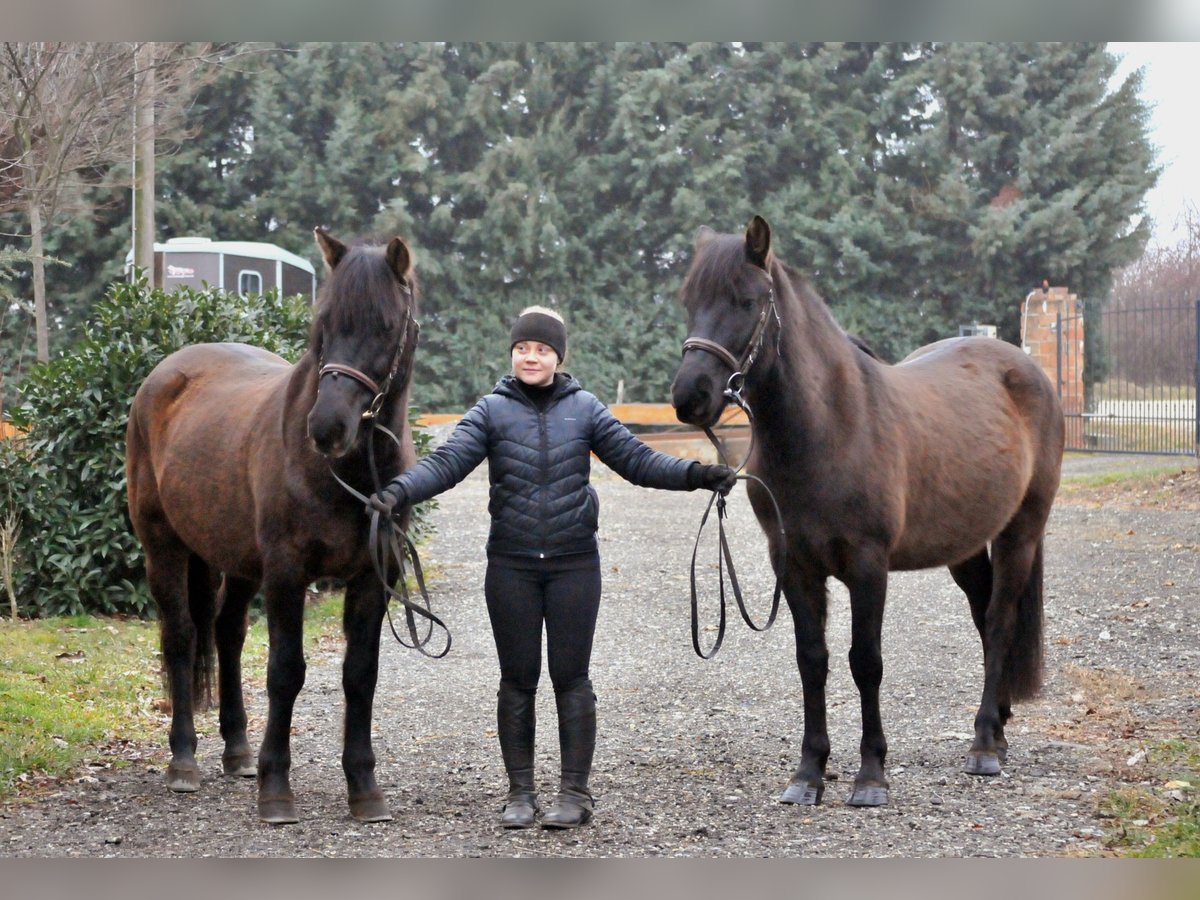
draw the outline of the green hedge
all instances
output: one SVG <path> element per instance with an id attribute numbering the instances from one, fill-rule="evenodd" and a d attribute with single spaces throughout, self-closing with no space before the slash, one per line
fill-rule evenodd
<path id="1" fill-rule="evenodd" d="M 189 344 L 213 341 L 238 341 L 263 347 L 293 361 L 303 352 L 311 319 L 311 304 L 303 297 L 281 297 L 274 291 L 249 299 L 217 290 L 167 292 L 149 289 L 144 281 L 114 284 L 96 308 L 81 340 L 60 358 L 36 366 L 22 385 L 23 403 L 11 411 L 13 423 L 28 433 L 23 441 L 0 441 L 0 504 L 13 503 L 21 510 L 21 530 L 14 573 L 21 615 L 31 616 L 90 614 L 153 615 L 153 605 L 145 585 L 142 552 L 128 521 L 124 472 L 124 436 L 130 403 L 139 385 L 163 357 Z"/>

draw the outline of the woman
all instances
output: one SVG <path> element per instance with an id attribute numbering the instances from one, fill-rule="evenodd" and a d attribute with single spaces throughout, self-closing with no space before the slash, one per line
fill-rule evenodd
<path id="1" fill-rule="evenodd" d="M 724 465 L 705 465 L 654 451 L 631 434 L 596 397 L 585 391 L 571 375 L 558 371 L 567 352 L 567 332 L 562 318 L 551 309 L 532 306 L 521 313 L 510 330 L 511 371 L 465 415 L 446 443 L 371 497 L 372 506 L 390 513 L 396 506 L 421 502 L 457 484 L 485 459 L 489 460 L 491 518 L 485 596 L 499 660 L 498 736 L 510 786 L 500 821 L 508 829 L 534 826 L 539 810 L 534 782 L 535 697 L 540 676 L 542 623 L 546 629 L 548 667 L 555 693 L 562 767 L 560 791 L 540 820 L 543 828 L 574 828 L 590 821 L 595 803 L 588 787 L 596 735 L 595 697 L 588 672 L 601 591 L 600 562 L 597 543 L 598 497 L 589 483 L 591 453 L 633 484 L 675 490 L 711 489 L 727 492 L 736 481 L 735 473 Z"/>

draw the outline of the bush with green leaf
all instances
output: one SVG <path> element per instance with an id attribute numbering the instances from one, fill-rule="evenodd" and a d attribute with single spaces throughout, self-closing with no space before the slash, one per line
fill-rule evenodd
<path id="1" fill-rule="evenodd" d="M 130 403 L 139 385 L 162 358 L 185 345 L 209 341 L 240 341 L 263 347 L 295 360 L 305 346 L 312 311 L 303 297 L 280 297 L 276 291 L 247 299 L 217 290 L 167 292 L 149 289 L 144 281 L 114 284 L 95 308 L 82 338 L 62 356 L 33 368 L 22 386 L 23 403 L 10 411 L 13 423 L 28 433 L 24 440 L 0 442 L 0 480 L 8 482 L 23 519 L 15 577 L 21 612 L 25 615 L 146 614 L 153 608 L 144 583 L 142 551 L 128 523 L 124 472 L 124 435 Z"/>

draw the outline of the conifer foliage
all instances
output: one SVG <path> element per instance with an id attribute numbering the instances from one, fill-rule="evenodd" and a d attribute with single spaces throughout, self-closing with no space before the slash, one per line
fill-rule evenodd
<path id="1" fill-rule="evenodd" d="M 771 220 L 783 259 L 809 273 L 841 322 L 894 359 L 971 321 L 995 323 L 1004 337 L 1016 339 L 1020 298 L 1046 278 L 1091 299 L 1106 295 L 1113 271 L 1138 257 L 1149 233 L 1141 202 L 1157 176 L 1136 75 L 1111 85 L 1116 59 L 1100 44 L 401 43 L 280 45 L 248 59 L 203 90 L 192 110 L 196 137 L 158 161 L 160 237 L 199 233 L 218 239 L 269 240 L 312 258 L 311 228 L 321 223 L 340 233 L 401 234 L 414 246 L 425 301 L 414 401 L 428 409 L 461 410 L 506 370 L 506 325 L 525 304 L 546 303 L 564 312 L 572 332 L 570 370 L 602 398 L 653 401 L 665 400 L 683 334 L 683 316 L 674 300 L 699 225 L 738 232 L 755 212 Z M 118 208 L 108 226 L 67 229 L 47 250 L 93 278 L 114 248 L 89 236 L 127 233 Z M 103 286 L 67 284 L 70 273 L 57 271 L 62 320 L 74 321 Z"/>

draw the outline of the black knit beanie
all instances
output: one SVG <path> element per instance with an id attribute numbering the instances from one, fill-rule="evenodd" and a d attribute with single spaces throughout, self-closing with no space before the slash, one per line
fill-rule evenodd
<path id="1" fill-rule="evenodd" d="M 517 318 L 512 326 L 510 334 L 510 349 L 518 343 L 524 341 L 539 342 L 550 347 L 557 353 L 560 364 L 565 357 L 567 346 L 567 337 L 565 325 L 558 318 L 539 312 L 527 312 Z"/>

